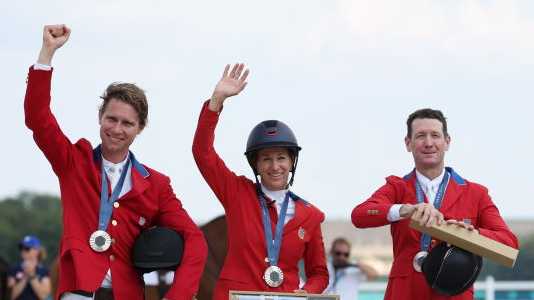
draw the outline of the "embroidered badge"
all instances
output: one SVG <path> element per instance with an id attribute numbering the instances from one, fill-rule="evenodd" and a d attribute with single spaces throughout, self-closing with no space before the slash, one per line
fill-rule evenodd
<path id="1" fill-rule="evenodd" d="M 379 210 L 373 209 L 369 210 L 367 212 L 368 215 L 377 215 L 379 214 Z"/>
<path id="2" fill-rule="evenodd" d="M 298 237 L 302 240 L 304 239 L 305 235 L 305 229 L 301 227 L 298 230 Z"/>
<path id="3" fill-rule="evenodd" d="M 146 219 L 144 217 L 140 217 L 138 223 L 140 226 L 144 226 L 146 222 Z"/>

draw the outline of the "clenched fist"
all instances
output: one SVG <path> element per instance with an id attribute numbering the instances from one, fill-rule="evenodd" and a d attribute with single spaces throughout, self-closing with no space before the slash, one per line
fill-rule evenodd
<path id="1" fill-rule="evenodd" d="M 43 33 L 43 43 L 41 51 L 39 55 L 38 63 L 50 65 L 53 56 L 56 50 L 65 44 L 69 38 L 71 31 L 67 26 L 63 24 L 57 25 L 48 25 L 44 26 Z"/>

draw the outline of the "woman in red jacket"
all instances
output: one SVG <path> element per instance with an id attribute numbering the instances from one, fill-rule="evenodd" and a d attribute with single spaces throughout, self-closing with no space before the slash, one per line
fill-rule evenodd
<path id="1" fill-rule="evenodd" d="M 238 94 L 245 88 L 248 73 L 243 64 L 237 64 L 231 69 L 228 64 L 210 99 L 204 103 L 199 119 L 193 145 L 193 153 L 199 170 L 225 209 L 228 228 L 228 253 L 214 291 L 214 299 L 228 299 L 229 290 L 321 293 L 327 285 L 328 279 L 323 241 L 320 225 L 325 218 L 322 212 L 290 191 L 296 169 L 300 147 L 291 129 L 282 122 L 275 120 L 261 122 L 250 133 L 245 154 L 255 176 L 255 181 L 231 172 L 214 149 L 214 133 L 225 99 Z M 307 280 L 303 286 L 299 287 L 298 263 L 302 258 L 304 262 Z"/>

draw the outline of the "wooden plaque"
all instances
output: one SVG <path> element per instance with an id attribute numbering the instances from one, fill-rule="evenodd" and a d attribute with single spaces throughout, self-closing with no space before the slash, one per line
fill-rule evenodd
<path id="1" fill-rule="evenodd" d="M 426 233 L 435 238 L 489 259 L 499 264 L 509 267 L 513 267 L 517 258 L 519 250 L 481 235 L 474 231 L 470 231 L 464 228 L 454 224 L 447 224 L 439 225 L 435 224 L 430 227 L 422 226 L 416 221 L 413 218 L 410 223 L 410 227 L 421 232 Z"/>
<path id="2" fill-rule="evenodd" d="M 283 293 L 260 291 L 229 291 L 229 300 L 340 300 L 339 295 L 319 294 L 297 293 Z"/>

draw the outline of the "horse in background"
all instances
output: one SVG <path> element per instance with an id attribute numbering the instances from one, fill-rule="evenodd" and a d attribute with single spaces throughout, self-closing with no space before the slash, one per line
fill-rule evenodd
<path id="1" fill-rule="evenodd" d="M 213 295 L 213 291 L 227 253 L 227 226 L 225 216 L 220 216 L 203 225 L 200 228 L 203 233 L 208 246 L 208 254 L 206 264 L 201 279 L 197 296 L 197 300 L 211 300 Z M 158 277 L 160 277 L 159 286 L 145 286 L 145 300 L 157 300 L 162 299 L 166 292 L 170 287 L 165 281 L 165 273 L 160 273 Z"/>
<path id="2" fill-rule="evenodd" d="M 200 227 L 204 234 L 208 247 L 208 255 L 207 260 L 200 284 L 199 291 L 197 295 L 197 300 L 211 300 L 217 279 L 224 263 L 227 252 L 227 225 L 225 216 L 220 216 Z"/>

